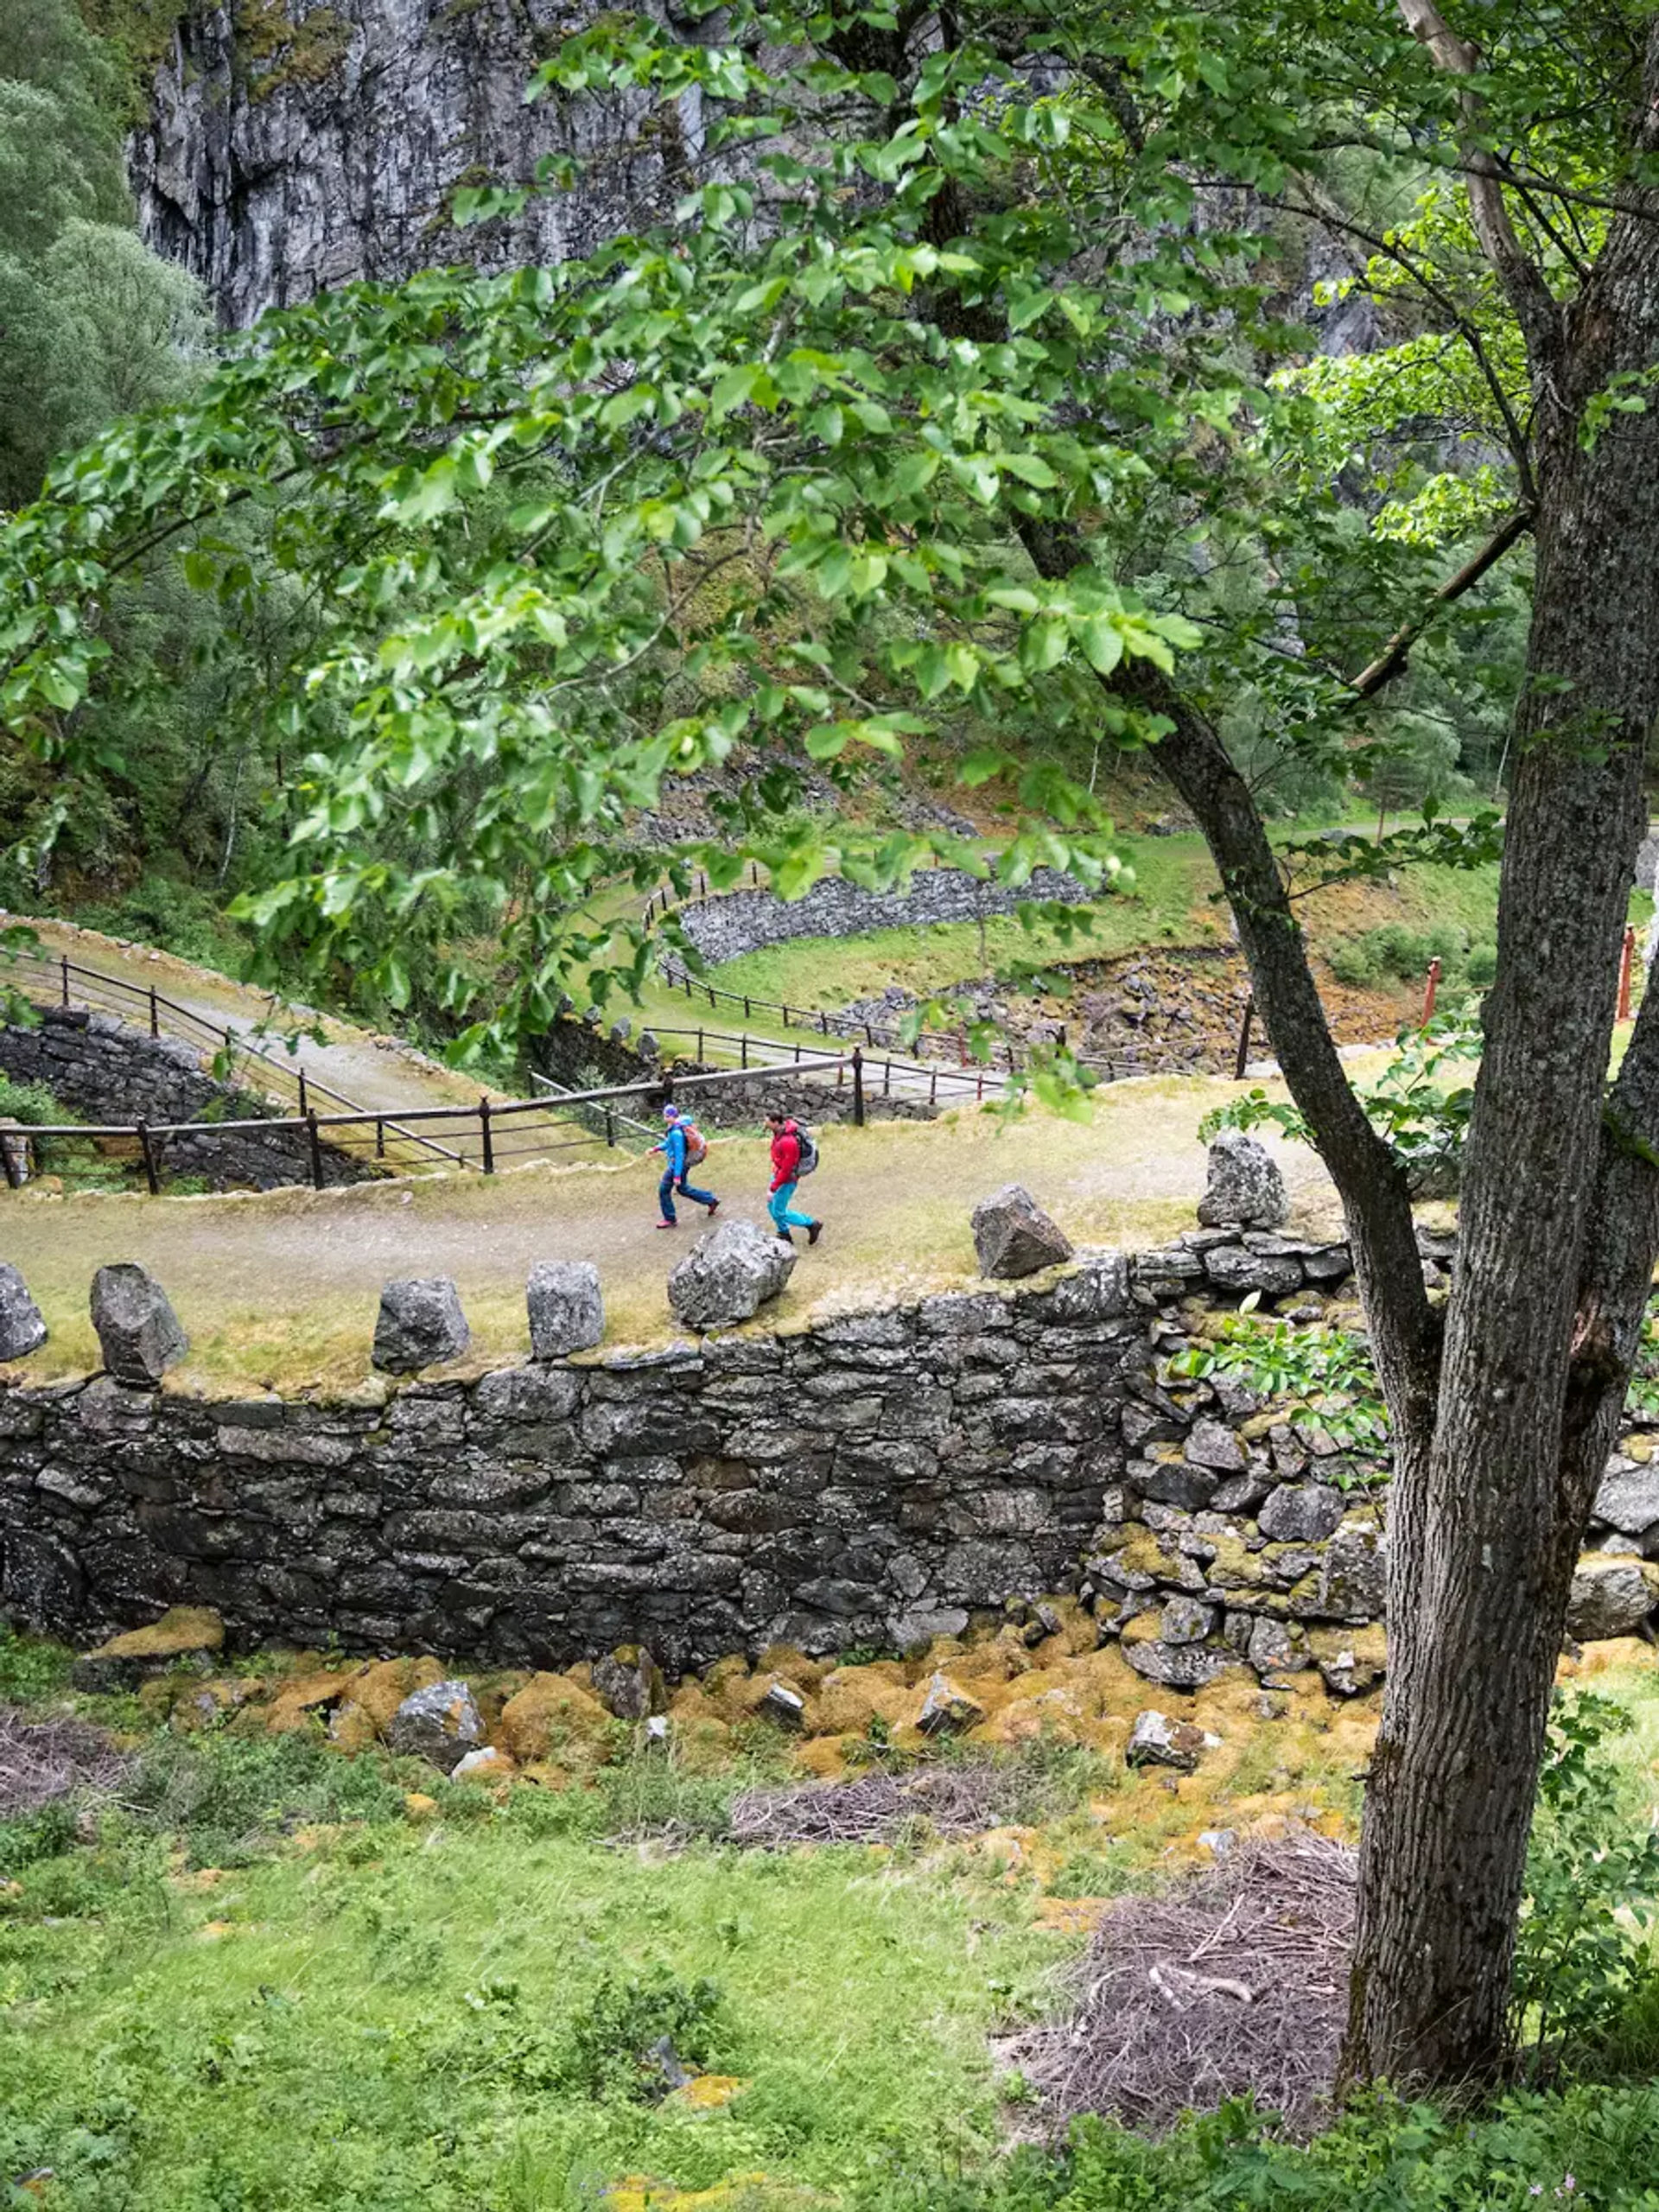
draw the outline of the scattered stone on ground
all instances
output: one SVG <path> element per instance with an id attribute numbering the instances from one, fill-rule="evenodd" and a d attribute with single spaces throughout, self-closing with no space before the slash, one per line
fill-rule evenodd
<path id="1" fill-rule="evenodd" d="M 1290 1205 L 1283 1178 L 1276 1164 L 1260 1143 L 1242 1130 L 1223 1129 L 1208 1147 L 1208 1185 L 1197 1209 L 1200 1224 L 1206 1226 L 1236 1226 L 1264 1230 L 1277 1230 L 1289 1218 Z"/>
<path id="2" fill-rule="evenodd" d="M 1000 1280 L 1018 1280 L 1071 1258 L 1074 1250 L 1070 1241 L 1021 1185 L 1009 1183 L 978 1204 L 974 1210 L 971 1226 L 980 1272 L 985 1277 Z"/>
<path id="3" fill-rule="evenodd" d="M 105 1367 L 118 1382 L 153 1389 L 188 1348 L 187 1336 L 163 1290 L 143 1268 L 134 1263 L 118 1263 L 99 1268 L 93 1278 L 91 1292 L 91 1317 Z"/>
<path id="4" fill-rule="evenodd" d="M 414 1692 L 400 1704 L 387 1731 L 388 1747 L 399 1755 L 420 1757 L 448 1773 L 466 1754 L 479 1745 L 484 1735 L 484 1723 L 467 1681 L 449 1678 Z"/>
<path id="5" fill-rule="evenodd" d="M 593 1691 L 614 1717 L 627 1721 L 639 1721 L 663 1712 L 668 1698 L 662 1672 L 648 1650 L 638 1645 L 625 1646 L 592 1663 Z"/>
<path id="6" fill-rule="evenodd" d="M 1185 1772 L 1194 1771 L 1209 1740 L 1204 1731 L 1187 1722 L 1173 1722 L 1157 1709 L 1145 1709 L 1135 1718 L 1123 1752 L 1127 1764 L 1132 1766 L 1160 1765 Z"/>
<path id="7" fill-rule="evenodd" d="M 604 1335 L 604 1309 L 598 1268 L 590 1262 L 543 1262 L 531 1268 L 527 1283 L 527 1303 L 532 1358 L 550 1361 L 599 1345 Z"/>
<path id="8" fill-rule="evenodd" d="M 20 1272 L 10 1264 L 0 1263 L 0 1363 L 22 1359 L 46 1342 L 48 1332 L 42 1315 L 35 1302 Z"/>
<path id="9" fill-rule="evenodd" d="M 193 1662 L 200 1672 L 207 1672 L 210 1661 L 224 1649 L 226 1631 L 220 1615 L 208 1607 L 173 1607 L 148 1626 L 120 1634 L 74 1662 L 71 1677 L 73 1688 L 92 1694 L 108 1694 L 132 1688 L 150 1676 Z"/>
<path id="10" fill-rule="evenodd" d="M 671 1313 L 683 1325 L 701 1332 L 734 1325 L 753 1317 L 760 1305 L 781 1294 L 798 1261 L 795 1248 L 752 1222 L 737 1218 L 704 1233 L 671 1271 L 666 1292 Z"/>
<path id="11" fill-rule="evenodd" d="M 448 1277 L 391 1280 L 384 1285 L 373 1339 L 372 1363 L 376 1368 L 390 1373 L 410 1374 L 459 1358 L 466 1353 L 472 1340 L 455 1285 Z"/>
<path id="12" fill-rule="evenodd" d="M 930 1678 L 916 1717 L 916 1725 L 925 1737 L 958 1733 L 974 1726 L 986 1717 L 984 1707 L 942 1670 L 936 1670 Z"/>

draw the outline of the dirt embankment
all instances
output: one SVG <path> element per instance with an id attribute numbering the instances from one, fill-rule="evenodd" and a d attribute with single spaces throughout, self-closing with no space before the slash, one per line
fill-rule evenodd
<path id="1" fill-rule="evenodd" d="M 1110 1059 L 1116 1071 L 1231 1072 L 1250 988 L 1243 955 L 1235 948 L 1191 946 L 1160 950 L 1144 948 L 1111 958 L 1046 966 L 1039 976 L 967 982 L 944 1001 L 968 1020 L 991 1022 L 1001 1038 L 1022 1044 L 1065 1043 L 1090 1058 Z M 1342 985 L 1322 963 L 1315 963 L 1321 995 L 1338 1043 L 1376 1043 L 1392 1037 L 1415 1002 L 1412 992 L 1397 988 L 1360 988 Z M 844 1010 L 858 1018 L 892 1020 L 918 1003 L 913 995 L 893 986 L 885 994 Z M 1269 1053 L 1271 1043 L 1259 1020 L 1254 1030 L 1252 1058 Z"/>

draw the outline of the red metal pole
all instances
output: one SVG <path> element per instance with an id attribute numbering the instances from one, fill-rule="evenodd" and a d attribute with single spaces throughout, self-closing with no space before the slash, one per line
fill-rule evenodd
<path id="1" fill-rule="evenodd" d="M 1425 1027 L 1433 1019 L 1438 987 L 1441 974 L 1442 962 L 1438 957 L 1430 962 L 1426 983 L 1422 1020 Z"/>
<path id="2" fill-rule="evenodd" d="M 1617 1019 L 1620 1023 L 1628 1020 L 1631 1014 L 1631 983 L 1636 932 L 1633 925 L 1627 925 L 1624 936 L 1620 962 Z"/>

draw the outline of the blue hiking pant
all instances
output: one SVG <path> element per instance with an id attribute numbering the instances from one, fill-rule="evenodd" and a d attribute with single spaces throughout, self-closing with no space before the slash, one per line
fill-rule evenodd
<path id="1" fill-rule="evenodd" d="M 663 1173 L 659 1185 L 659 1203 L 663 1219 L 673 1224 L 677 1218 L 674 1205 L 674 1193 L 676 1190 L 687 1199 L 710 1207 L 718 1203 L 715 1195 L 692 1186 L 683 1174 L 677 1181 L 671 1166 Z"/>
<path id="2" fill-rule="evenodd" d="M 769 1195 L 768 1210 L 774 1224 L 780 1235 L 785 1235 L 791 1227 L 810 1228 L 813 1225 L 811 1217 L 792 1211 L 791 1204 L 798 1186 L 797 1182 L 792 1181 L 781 1185 Z"/>

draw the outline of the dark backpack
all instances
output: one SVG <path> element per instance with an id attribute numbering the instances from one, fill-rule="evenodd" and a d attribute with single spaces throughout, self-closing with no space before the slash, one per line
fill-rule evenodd
<path id="1" fill-rule="evenodd" d="M 817 1145 L 810 1129 L 798 1122 L 795 1132 L 799 1146 L 799 1157 L 797 1170 L 797 1179 L 802 1179 L 816 1171 L 819 1164 L 819 1155 Z"/>

